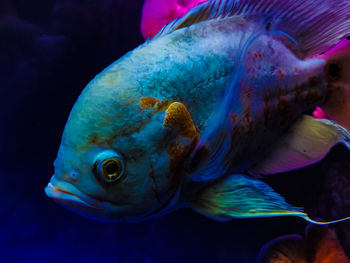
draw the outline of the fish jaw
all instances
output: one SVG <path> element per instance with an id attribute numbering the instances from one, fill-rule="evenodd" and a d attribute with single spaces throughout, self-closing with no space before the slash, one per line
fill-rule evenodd
<path id="1" fill-rule="evenodd" d="M 135 223 L 143 221 L 147 219 L 157 217 L 179 208 L 177 205 L 179 191 L 173 195 L 160 207 L 153 212 L 140 215 L 128 216 L 126 212 L 130 210 L 130 206 L 124 205 L 117 205 L 108 201 L 95 199 L 83 193 L 70 183 L 57 179 L 54 174 L 45 189 L 46 195 L 60 205 L 69 210 L 84 217 L 102 222 L 124 222 Z"/>
<path id="2" fill-rule="evenodd" d="M 51 180 L 46 187 L 45 190 L 46 195 L 60 205 L 69 210 L 77 214 L 87 218 L 103 222 L 121 222 L 125 220 L 116 220 L 111 218 L 107 215 L 106 211 L 110 210 L 115 209 L 115 206 L 105 201 L 100 201 L 90 197 L 83 193 L 70 183 L 56 179 L 55 176 L 52 176 Z"/>
<path id="3" fill-rule="evenodd" d="M 71 184 L 70 183 L 58 180 L 53 176 L 45 189 L 46 195 L 54 200 L 54 201 L 67 208 L 80 210 L 81 208 L 98 209 L 101 207 L 101 202 L 97 200 L 90 197 L 83 193 Z"/>

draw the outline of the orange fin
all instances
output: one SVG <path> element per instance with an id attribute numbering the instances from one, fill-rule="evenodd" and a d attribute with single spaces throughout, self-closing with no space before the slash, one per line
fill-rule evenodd
<path id="1" fill-rule="evenodd" d="M 313 255 L 312 262 L 315 263 L 350 263 L 349 259 L 346 255 L 334 231 L 326 227 L 323 227 L 312 225 L 307 230 L 306 238 L 307 242 L 307 246 L 308 254 Z"/>
<path id="2" fill-rule="evenodd" d="M 185 105 L 178 102 L 174 102 L 166 109 L 163 125 L 168 128 L 173 129 L 178 133 L 177 139 L 172 142 L 168 150 L 169 160 L 169 167 L 172 172 L 178 171 L 186 158 L 194 148 L 199 140 L 199 136 L 190 114 Z"/>
<path id="3" fill-rule="evenodd" d="M 288 263 L 292 262 L 299 263 L 350 263 L 349 259 L 346 255 L 337 237 L 335 232 L 327 227 L 311 225 L 307 229 L 306 234 L 306 238 L 303 238 L 299 235 L 290 235 L 277 238 L 269 242 L 262 248 L 257 261 L 259 263 Z"/>

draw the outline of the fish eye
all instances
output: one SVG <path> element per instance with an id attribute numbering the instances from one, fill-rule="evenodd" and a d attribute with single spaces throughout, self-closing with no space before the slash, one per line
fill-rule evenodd
<path id="1" fill-rule="evenodd" d="M 98 177 L 104 181 L 109 183 L 118 181 L 123 175 L 124 173 L 124 164 L 122 159 L 120 155 L 119 155 L 113 151 L 108 151 L 100 154 L 97 157 L 94 164 L 94 172 Z"/>
<path id="2" fill-rule="evenodd" d="M 341 74 L 341 68 L 339 64 L 335 62 L 331 62 L 331 64 L 330 62 L 327 68 L 327 72 L 328 76 L 331 80 L 336 80 L 340 78 Z"/>
<path id="3" fill-rule="evenodd" d="M 121 162 L 117 159 L 107 159 L 106 161 L 105 159 L 102 165 L 102 175 L 105 180 L 109 182 L 113 182 L 119 179 L 123 172 L 123 167 Z"/>

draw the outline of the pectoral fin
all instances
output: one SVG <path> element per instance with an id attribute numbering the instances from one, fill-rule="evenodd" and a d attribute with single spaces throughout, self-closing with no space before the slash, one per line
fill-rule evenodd
<path id="1" fill-rule="evenodd" d="M 191 207 L 200 213 L 206 216 L 219 221 L 226 221 L 235 218 L 264 217 L 285 216 L 297 216 L 305 218 L 306 214 L 302 212 L 299 208 L 294 207 L 286 202 L 284 198 L 278 194 L 268 185 L 256 179 L 243 175 L 237 174 L 233 174 L 200 191 L 190 203 Z"/>
<path id="2" fill-rule="evenodd" d="M 297 121 L 279 141 L 268 156 L 261 162 L 249 171 L 253 174 L 272 174 L 284 172 L 301 168 L 315 163 L 323 159 L 328 153 L 332 147 L 338 143 L 343 143 L 346 147 L 350 148 L 350 135 L 346 129 L 331 121 L 324 119 L 316 119 L 310 116 L 305 115 Z"/>

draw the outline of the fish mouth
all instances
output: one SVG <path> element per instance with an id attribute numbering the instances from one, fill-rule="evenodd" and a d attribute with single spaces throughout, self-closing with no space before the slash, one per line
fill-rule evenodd
<path id="1" fill-rule="evenodd" d="M 46 187 L 45 190 L 46 195 L 51 198 L 58 203 L 69 207 L 76 206 L 80 206 L 92 208 L 96 209 L 100 208 L 100 202 L 90 197 L 83 193 L 70 183 L 58 180 L 53 177 Z"/>

